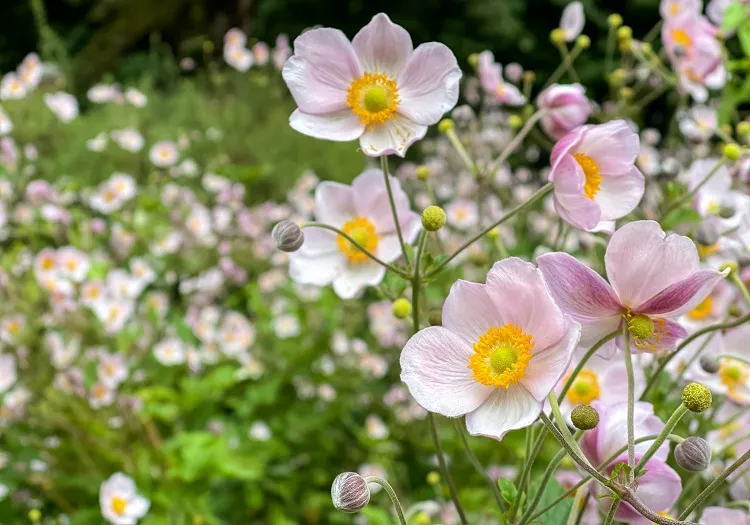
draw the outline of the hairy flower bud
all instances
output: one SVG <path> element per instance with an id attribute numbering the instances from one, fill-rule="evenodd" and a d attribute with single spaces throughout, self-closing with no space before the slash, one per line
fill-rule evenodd
<path id="1" fill-rule="evenodd" d="M 439 309 L 431 309 L 428 314 L 428 319 L 430 326 L 442 326 L 442 311 Z"/>
<path id="2" fill-rule="evenodd" d="M 277 248 L 286 252 L 295 252 L 304 244 L 304 235 L 300 227 L 290 220 L 282 220 L 273 227 L 272 234 L 272 238 Z"/>
<path id="3" fill-rule="evenodd" d="M 684 389 L 682 395 L 682 403 L 691 411 L 697 413 L 703 412 L 711 406 L 712 402 L 712 396 L 710 391 L 704 385 L 694 382 L 687 385 Z"/>
<path id="4" fill-rule="evenodd" d="M 352 472 L 346 472 L 338 475 L 334 480 L 331 487 L 331 496 L 335 508 L 344 512 L 351 513 L 357 512 L 363 508 L 369 503 L 370 497 L 370 491 L 367 483 L 363 477 L 356 473 Z"/>
<path id="5" fill-rule="evenodd" d="M 395 317 L 399 319 L 405 319 L 410 315 L 412 311 L 412 307 L 411 302 L 404 298 L 399 298 L 394 301 L 392 305 L 392 312 Z"/>
<path id="6" fill-rule="evenodd" d="M 588 405 L 579 405 L 574 408 L 571 413 L 571 421 L 576 428 L 582 430 L 590 430 L 595 428 L 599 422 L 599 415 L 596 409 Z"/>
<path id="7" fill-rule="evenodd" d="M 713 374 L 717 373 L 720 367 L 720 364 L 717 359 L 707 355 L 704 355 L 700 357 L 699 363 L 701 367 L 706 373 Z"/>
<path id="8" fill-rule="evenodd" d="M 433 205 L 426 208 L 422 214 L 422 222 L 423 226 L 427 231 L 434 232 L 440 230 L 445 224 L 447 219 L 445 211 L 441 208 Z"/>
<path id="9" fill-rule="evenodd" d="M 710 447 L 706 441 L 699 437 L 689 437 L 675 447 L 674 454 L 676 463 L 682 468 L 688 471 L 695 472 L 703 471 L 709 466 L 711 459 L 711 451 Z"/>

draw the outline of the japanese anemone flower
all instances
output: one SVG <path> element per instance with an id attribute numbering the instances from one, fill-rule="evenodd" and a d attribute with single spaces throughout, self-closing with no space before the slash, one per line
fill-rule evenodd
<path id="1" fill-rule="evenodd" d="M 411 38 L 405 29 L 391 22 L 387 15 L 380 13 L 350 41 L 340 30 L 329 28 L 313 29 L 302 34 L 294 41 L 294 55 L 284 64 L 283 77 L 298 106 L 289 119 L 291 127 L 302 133 L 318 138 L 336 141 L 348 141 L 359 139 L 363 152 L 370 156 L 394 154 L 403 156 L 410 145 L 424 136 L 428 126 L 437 123 L 444 114 L 456 105 L 462 74 L 455 57 L 448 47 L 440 43 L 425 43 L 414 49 Z"/>
<path id="2" fill-rule="evenodd" d="M 391 211 L 382 171 L 370 168 L 358 176 L 350 186 L 334 182 L 325 181 L 319 184 L 315 193 L 315 217 L 320 222 L 340 229 L 377 257 L 389 263 L 397 259 L 402 253 Z M 348 299 L 355 297 L 368 285 L 377 285 L 385 276 L 385 269 L 375 262 L 344 238 L 329 230 L 318 228 L 305 229 L 305 240 L 301 248 L 290 255 L 290 275 L 296 282 L 321 286 L 333 283 L 334 290 L 341 298 Z M 411 210 L 408 198 L 397 179 L 391 177 L 391 185 L 401 228 L 405 242 L 413 242 L 421 228 L 421 217 Z"/>
<path id="3" fill-rule="evenodd" d="M 607 334 L 621 328 L 625 322 L 632 337 L 633 349 L 650 352 L 674 349 L 676 341 L 687 336 L 687 331 L 678 323 L 672 320 L 691 311 L 705 299 L 726 274 L 710 269 L 699 269 L 699 257 L 695 245 L 689 238 L 675 234 L 667 236 L 656 221 L 636 221 L 625 225 L 612 235 L 605 254 L 605 264 L 610 284 L 595 272 L 568 254 L 560 252 L 545 254 L 538 258 L 538 263 L 553 296 L 564 312 L 582 324 L 582 345 L 592 345 Z"/>
<path id="4" fill-rule="evenodd" d="M 486 285 L 459 280 L 452 286 L 442 310 L 442 326 L 433 326 L 420 331 L 408 341 L 401 355 L 401 377 L 418 403 L 426 409 L 450 417 L 466 416 L 466 425 L 471 434 L 501 439 L 509 431 L 531 425 L 539 416 L 546 398 L 567 369 L 580 335 L 580 325 L 564 316 L 551 297 L 540 271 L 532 264 L 513 257 L 497 262 L 488 274 Z"/>

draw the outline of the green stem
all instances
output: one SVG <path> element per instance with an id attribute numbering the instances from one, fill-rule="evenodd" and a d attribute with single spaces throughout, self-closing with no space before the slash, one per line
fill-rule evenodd
<path id="1" fill-rule="evenodd" d="M 627 402 L 627 428 L 628 450 L 628 465 L 630 468 L 630 482 L 632 483 L 635 479 L 635 472 L 634 468 L 635 464 L 634 409 L 635 405 L 634 374 L 633 370 L 632 357 L 630 349 L 630 334 L 628 328 L 627 323 L 623 323 L 623 351 L 625 359 L 627 378 L 628 395 Z"/>
<path id="2" fill-rule="evenodd" d="M 547 398 L 556 422 L 557 422 L 559 431 L 564 439 L 569 445 L 572 450 L 574 450 L 585 463 L 589 463 L 587 459 L 580 450 L 577 442 L 572 435 L 562 414 L 556 396 L 551 392 Z"/>
<path id="3" fill-rule="evenodd" d="M 536 202 L 552 191 L 552 184 L 548 183 L 534 194 L 525 202 L 510 211 L 497 221 L 480 232 L 460 246 L 457 250 L 445 259 L 437 266 L 425 275 L 425 278 L 430 278 L 439 272 L 451 261 L 466 249 L 479 239 L 498 226 L 518 213 Z"/>
<path id="4" fill-rule="evenodd" d="M 400 224 L 391 186 L 387 155 L 383 155 L 381 158 L 381 168 L 383 172 L 385 184 L 386 187 L 395 227 L 405 260 L 409 265 L 409 259 Z"/>
<path id="5" fill-rule="evenodd" d="M 637 477 L 650 458 L 654 455 L 674 429 L 675 427 L 688 410 L 683 403 L 673 412 L 673 413 L 658 436 L 654 441 L 635 467 L 635 476 Z"/>
<path id="6" fill-rule="evenodd" d="M 447 137 L 460 157 L 467 168 L 473 175 L 477 176 L 479 172 L 478 168 L 471 158 L 469 154 L 456 133 L 454 127 L 445 132 Z"/>
<path id="7" fill-rule="evenodd" d="M 586 488 L 582 487 L 576 492 L 573 504 L 571 508 L 567 523 L 567 525 L 575 525 L 579 523 L 586 509 L 582 507 L 583 499 L 584 495 L 588 492 Z"/>
<path id="8" fill-rule="evenodd" d="M 750 450 L 749 450 L 733 463 L 696 497 L 681 514 L 678 519 L 682 520 L 686 518 L 709 496 L 736 470 L 746 461 L 750 458 Z"/>
<path id="9" fill-rule="evenodd" d="M 569 74 L 573 82 L 579 83 L 580 79 L 577 74 L 573 65 L 573 62 L 580 52 L 582 50 L 577 46 L 575 46 L 573 52 L 569 54 L 566 44 L 563 43 L 557 46 L 563 60 L 562 64 L 564 68 Z"/>
<path id="10" fill-rule="evenodd" d="M 419 296 L 421 284 L 420 275 L 420 264 L 427 236 L 426 230 L 422 230 L 419 240 L 414 265 L 414 273 L 412 281 L 412 305 L 413 325 L 414 333 L 418 332 L 420 328 L 419 321 L 419 310 L 420 298 Z"/>
<path id="11" fill-rule="evenodd" d="M 468 441 L 464 424 L 460 419 L 456 419 L 456 425 L 457 431 L 460 437 L 465 450 L 470 461 L 479 474 L 486 480 L 495 498 L 498 505 L 502 511 L 506 511 L 506 505 L 499 490 L 498 486 L 487 473 L 479 460 L 473 452 Z"/>
<path id="12" fill-rule="evenodd" d="M 547 110 L 545 109 L 539 109 L 529 118 L 521 129 L 501 153 L 499 157 L 494 162 L 490 164 L 485 173 L 491 178 L 507 159 L 516 149 L 531 130 L 542 117 L 546 114 Z"/>
<path id="13" fill-rule="evenodd" d="M 558 403 L 562 403 L 567 393 L 572 386 L 575 380 L 591 357 L 605 344 L 616 337 L 619 333 L 619 329 L 606 335 L 591 347 L 585 354 L 567 380 L 561 392 L 558 397 Z"/>
<path id="14" fill-rule="evenodd" d="M 607 515 L 602 525 L 611 525 L 614 523 L 614 519 L 618 506 L 619 508 L 620 499 L 618 498 L 614 498 L 611 505 Z"/>
<path id="15" fill-rule="evenodd" d="M 734 271 L 730 273 L 730 278 L 738 288 L 745 301 L 748 306 L 750 306 L 750 293 L 747 287 L 740 276 L 739 277 L 738 271 Z"/>
<path id="16" fill-rule="evenodd" d="M 572 53 L 568 54 L 566 49 L 564 53 L 564 58 L 562 62 L 550 76 L 542 89 L 544 89 L 559 80 L 566 71 L 570 70 L 572 78 L 575 74 L 574 70 L 572 69 L 573 63 L 583 49 L 578 46 L 575 46 Z M 563 53 L 562 48 L 560 53 Z"/>
<path id="17" fill-rule="evenodd" d="M 696 193 L 711 179 L 726 162 L 725 158 L 719 159 L 719 161 L 695 188 L 687 193 L 671 206 L 667 210 L 662 216 L 663 217 L 667 216 L 671 212 L 678 208 L 687 201 L 691 200 Z"/>
<path id="18" fill-rule="evenodd" d="M 315 222 L 310 222 L 300 226 L 303 228 L 307 228 L 312 227 L 326 229 L 334 232 L 344 238 L 368 257 L 375 262 L 406 279 L 411 278 L 408 274 L 402 270 L 394 266 L 383 261 L 355 241 L 354 239 L 344 232 L 332 226 Z"/>
<path id="19" fill-rule="evenodd" d="M 365 476 L 365 481 L 369 483 L 376 483 L 384 488 L 391 500 L 396 510 L 400 525 L 407 525 L 402 506 L 397 495 L 392 487 L 385 479 L 375 476 Z"/>
<path id="20" fill-rule="evenodd" d="M 469 525 L 459 500 L 455 484 L 448 468 L 446 464 L 441 444 L 439 438 L 434 413 L 430 412 L 429 411 L 428 416 L 431 432 L 435 447 L 439 465 L 443 478 L 446 480 L 452 500 L 455 506 L 461 522 L 464 525 Z"/>

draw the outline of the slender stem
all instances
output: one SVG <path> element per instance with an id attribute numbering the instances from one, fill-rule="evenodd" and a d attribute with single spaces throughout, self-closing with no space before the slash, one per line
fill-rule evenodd
<path id="1" fill-rule="evenodd" d="M 532 467 L 543 445 L 547 432 L 546 428 L 541 428 L 529 454 L 528 452 L 524 458 L 523 466 L 517 479 L 517 486 L 522 488 L 525 490 L 526 483 L 525 482 L 530 475 Z M 513 506 L 520 504 L 521 492 L 519 491 L 518 499 L 514 502 Z M 512 509 L 512 516 L 515 517 L 515 509 Z"/>
<path id="2" fill-rule="evenodd" d="M 497 221 L 486 228 L 468 240 L 455 251 L 432 270 L 425 275 L 425 279 L 433 276 L 443 269 L 446 265 L 471 245 L 490 231 L 498 226 L 518 213 L 536 202 L 552 191 L 552 184 L 548 183 L 531 196 L 527 201 L 521 204 L 507 213 Z"/>
<path id="3" fill-rule="evenodd" d="M 417 251 L 414 264 L 414 273 L 412 283 L 412 305 L 413 327 L 415 334 L 419 329 L 419 308 L 420 298 L 419 296 L 421 284 L 420 275 L 420 265 L 423 252 L 427 236 L 426 230 L 423 230 L 420 235 Z"/>
<path id="4" fill-rule="evenodd" d="M 488 176 L 492 176 L 503 164 L 507 159 L 516 149 L 531 130 L 536 124 L 546 113 L 547 109 L 539 109 L 529 118 L 521 129 L 501 153 L 499 157 L 494 162 L 490 164 L 486 171 Z"/>
<path id="5" fill-rule="evenodd" d="M 635 479 L 635 456 L 634 417 L 635 397 L 634 376 L 631 351 L 630 350 L 630 334 L 628 328 L 627 323 L 623 323 L 623 350 L 626 368 L 628 393 L 627 404 L 627 428 L 628 450 L 628 465 L 630 468 L 630 482 L 632 483 Z"/>
<path id="6" fill-rule="evenodd" d="M 402 506 L 396 493 L 390 484 L 385 479 L 375 476 L 365 476 L 365 481 L 369 483 L 376 483 L 384 488 L 391 500 L 395 508 L 401 525 L 407 525 Z"/>
<path id="7" fill-rule="evenodd" d="M 439 438 L 434 413 L 430 412 L 428 416 L 431 431 L 441 472 L 448 486 L 451 497 L 462 524 L 467 525 L 468 523 L 462 507 L 460 503 L 454 481 L 446 464 L 442 448 Z"/>
<path id="8" fill-rule="evenodd" d="M 542 411 L 540 418 L 550 432 L 562 447 L 566 450 L 568 454 L 576 463 L 604 486 L 610 488 L 608 479 L 601 474 L 598 470 L 591 466 L 587 459 L 581 454 L 577 442 L 572 444 L 567 441 L 561 432 Z"/>
<path id="9" fill-rule="evenodd" d="M 612 525 L 614 522 L 615 515 L 620 503 L 620 498 L 614 498 L 611 505 L 607 515 L 602 525 Z"/>
<path id="10" fill-rule="evenodd" d="M 686 518 L 709 496 L 736 470 L 746 461 L 750 458 L 750 450 L 749 450 L 733 463 L 696 497 L 681 514 L 678 519 L 682 520 Z"/>
<path id="11" fill-rule="evenodd" d="M 530 473 L 531 467 L 533 463 L 531 459 L 533 434 L 533 426 L 529 425 L 525 430 L 525 449 L 523 466 L 516 481 L 516 485 L 518 489 L 516 497 L 512 504 L 508 515 L 509 521 L 514 522 L 523 494 L 526 489 L 526 480 Z"/>
<path id="12" fill-rule="evenodd" d="M 548 401 L 550 405 L 552 413 L 558 426 L 559 430 L 564 438 L 574 450 L 578 451 L 579 450 L 577 442 L 573 437 L 562 414 L 556 396 L 551 392 L 548 397 Z"/>
<path id="13" fill-rule="evenodd" d="M 587 488 L 582 487 L 576 492 L 573 504 L 571 508 L 567 523 L 567 525 L 575 525 L 579 523 L 581 518 L 584 513 L 585 509 L 580 506 L 583 501 L 583 497 L 587 492 Z"/>
<path id="14" fill-rule="evenodd" d="M 573 63 L 582 50 L 579 46 L 575 46 L 572 53 L 568 54 L 566 50 L 564 53 L 564 58 L 562 62 L 550 76 L 543 87 L 543 89 L 556 82 L 566 71 L 571 70 L 571 77 L 576 74 L 572 68 Z M 562 48 L 560 53 L 563 53 Z"/>
<path id="15" fill-rule="evenodd" d="M 395 227 L 402 250 L 402 251 L 408 266 L 409 259 L 400 224 L 391 186 L 387 155 L 383 155 L 381 158 L 381 167 L 383 172 L 385 184 L 386 187 Z"/>
<path id="16" fill-rule="evenodd" d="M 750 293 L 747 287 L 740 276 L 737 271 L 733 271 L 730 275 L 730 278 L 738 288 L 745 301 L 748 306 L 750 306 Z"/>
<path id="17" fill-rule="evenodd" d="M 639 461 L 635 468 L 635 476 L 637 476 L 646 464 L 649 459 L 654 455 L 664 442 L 678 423 L 688 410 L 684 404 L 680 404 L 670 417 L 662 430 L 656 440 L 653 441 L 649 448 Z"/>
<path id="18" fill-rule="evenodd" d="M 619 335 L 619 329 L 606 335 L 590 348 L 579 362 L 574 370 L 568 378 L 561 392 L 558 397 L 558 403 L 562 403 L 567 393 L 572 386 L 575 380 L 591 357 L 605 344 Z"/>
<path id="19" fill-rule="evenodd" d="M 499 507 L 502 511 L 506 511 L 506 505 L 499 490 L 498 486 L 488 474 L 472 450 L 468 440 L 463 422 L 459 419 L 456 419 L 456 425 L 457 431 L 470 461 L 479 474 L 487 481 Z"/>
<path id="20" fill-rule="evenodd" d="M 726 158 L 721 158 L 706 176 L 701 181 L 698 185 L 682 197 L 667 209 L 662 216 L 663 217 L 667 216 L 671 212 L 679 207 L 686 202 L 692 199 L 695 194 L 711 179 L 726 162 Z"/>
<path id="21" fill-rule="evenodd" d="M 467 168 L 475 176 L 479 174 L 479 171 L 476 165 L 471 158 L 469 154 L 456 133 L 454 127 L 445 132 L 449 140 Z"/>
<path id="22" fill-rule="evenodd" d="M 577 74 L 573 65 L 573 62 L 580 52 L 581 51 L 579 47 L 575 45 L 573 52 L 569 53 L 566 45 L 567 44 L 563 43 L 557 46 L 563 60 L 562 64 L 564 68 L 569 74 L 573 82 L 580 82 L 580 79 Z"/>
<path id="23" fill-rule="evenodd" d="M 609 25 L 609 28 L 607 40 L 605 60 L 605 74 L 607 75 L 611 72 L 613 64 L 613 59 L 615 48 L 615 28 L 611 25 Z"/>
<path id="24" fill-rule="evenodd" d="M 640 399 L 645 399 L 650 390 L 653 388 L 660 373 L 665 369 L 668 364 L 680 351 L 697 338 L 705 334 L 713 331 L 731 328 L 738 326 L 750 320 L 750 313 L 731 322 L 725 322 L 709 326 L 695 332 L 688 337 L 671 353 L 660 363 L 657 369 L 650 379 Z"/>

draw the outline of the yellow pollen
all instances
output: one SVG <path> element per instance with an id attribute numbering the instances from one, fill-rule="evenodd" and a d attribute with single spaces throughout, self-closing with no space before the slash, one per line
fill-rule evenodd
<path id="1" fill-rule="evenodd" d="M 651 318 L 642 314 L 638 314 L 628 318 L 628 329 L 633 336 L 638 339 L 645 340 L 649 339 L 654 334 L 655 324 Z"/>
<path id="2" fill-rule="evenodd" d="M 52 270 L 55 266 L 55 260 L 50 257 L 44 257 L 41 263 L 41 266 L 43 270 Z"/>
<path id="3" fill-rule="evenodd" d="M 704 246 L 699 244 L 697 246 L 699 255 L 704 258 L 705 258 L 715 253 L 719 250 L 719 245 L 718 241 L 712 245 L 708 246 Z"/>
<path id="4" fill-rule="evenodd" d="M 689 48 L 693 42 L 687 32 L 681 29 L 676 29 L 672 31 L 672 38 L 675 43 L 684 47 Z"/>
<path id="5" fill-rule="evenodd" d="M 585 176 L 584 195 L 592 201 L 597 193 L 598 193 L 602 179 L 598 164 L 588 155 L 582 153 L 578 153 L 573 156 L 583 171 Z"/>
<path id="6" fill-rule="evenodd" d="M 363 217 L 357 217 L 345 223 L 342 227 L 342 231 L 348 235 L 358 244 L 373 254 L 377 248 L 379 241 L 375 228 L 372 222 Z M 337 236 L 337 243 L 340 249 L 348 258 L 351 263 L 360 263 L 368 260 L 368 256 L 342 236 Z"/>
<path id="7" fill-rule="evenodd" d="M 638 349 L 652 352 L 658 350 L 663 338 L 667 333 L 667 320 L 663 318 L 659 318 L 653 319 L 643 314 L 633 314 L 628 311 L 624 316 L 629 331 L 633 337 L 633 342 Z"/>
<path id="8" fill-rule="evenodd" d="M 696 320 L 700 320 L 704 319 L 709 316 L 712 312 L 712 296 L 708 296 L 692 310 L 687 314 L 690 319 Z"/>
<path id="9" fill-rule="evenodd" d="M 731 389 L 743 384 L 747 381 L 749 375 L 747 366 L 740 362 L 730 358 L 722 360 L 718 374 L 722 383 Z"/>
<path id="10" fill-rule="evenodd" d="M 468 366 L 473 372 L 474 379 L 483 385 L 507 388 L 511 385 L 518 383 L 523 377 L 531 357 L 534 344 L 531 336 L 510 322 L 502 327 L 490 327 L 477 341 L 473 346 L 475 353 L 471 355 Z"/>
<path id="11" fill-rule="evenodd" d="M 574 405 L 584 404 L 588 405 L 592 402 L 599 399 L 600 395 L 600 385 L 596 373 L 588 369 L 582 369 L 579 373 L 565 397 Z M 565 378 L 564 382 L 566 384 L 571 374 L 568 374 Z"/>
<path id="12" fill-rule="evenodd" d="M 387 122 L 395 115 L 400 102 L 396 81 L 390 78 L 384 73 L 365 73 L 360 77 L 354 80 L 350 85 L 347 92 L 347 105 L 361 120 L 363 124 L 370 127 Z"/>
<path id="13" fill-rule="evenodd" d="M 125 512 L 127 504 L 125 500 L 120 497 L 116 496 L 111 499 L 111 508 L 116 514 L 121 515 Z"/>

